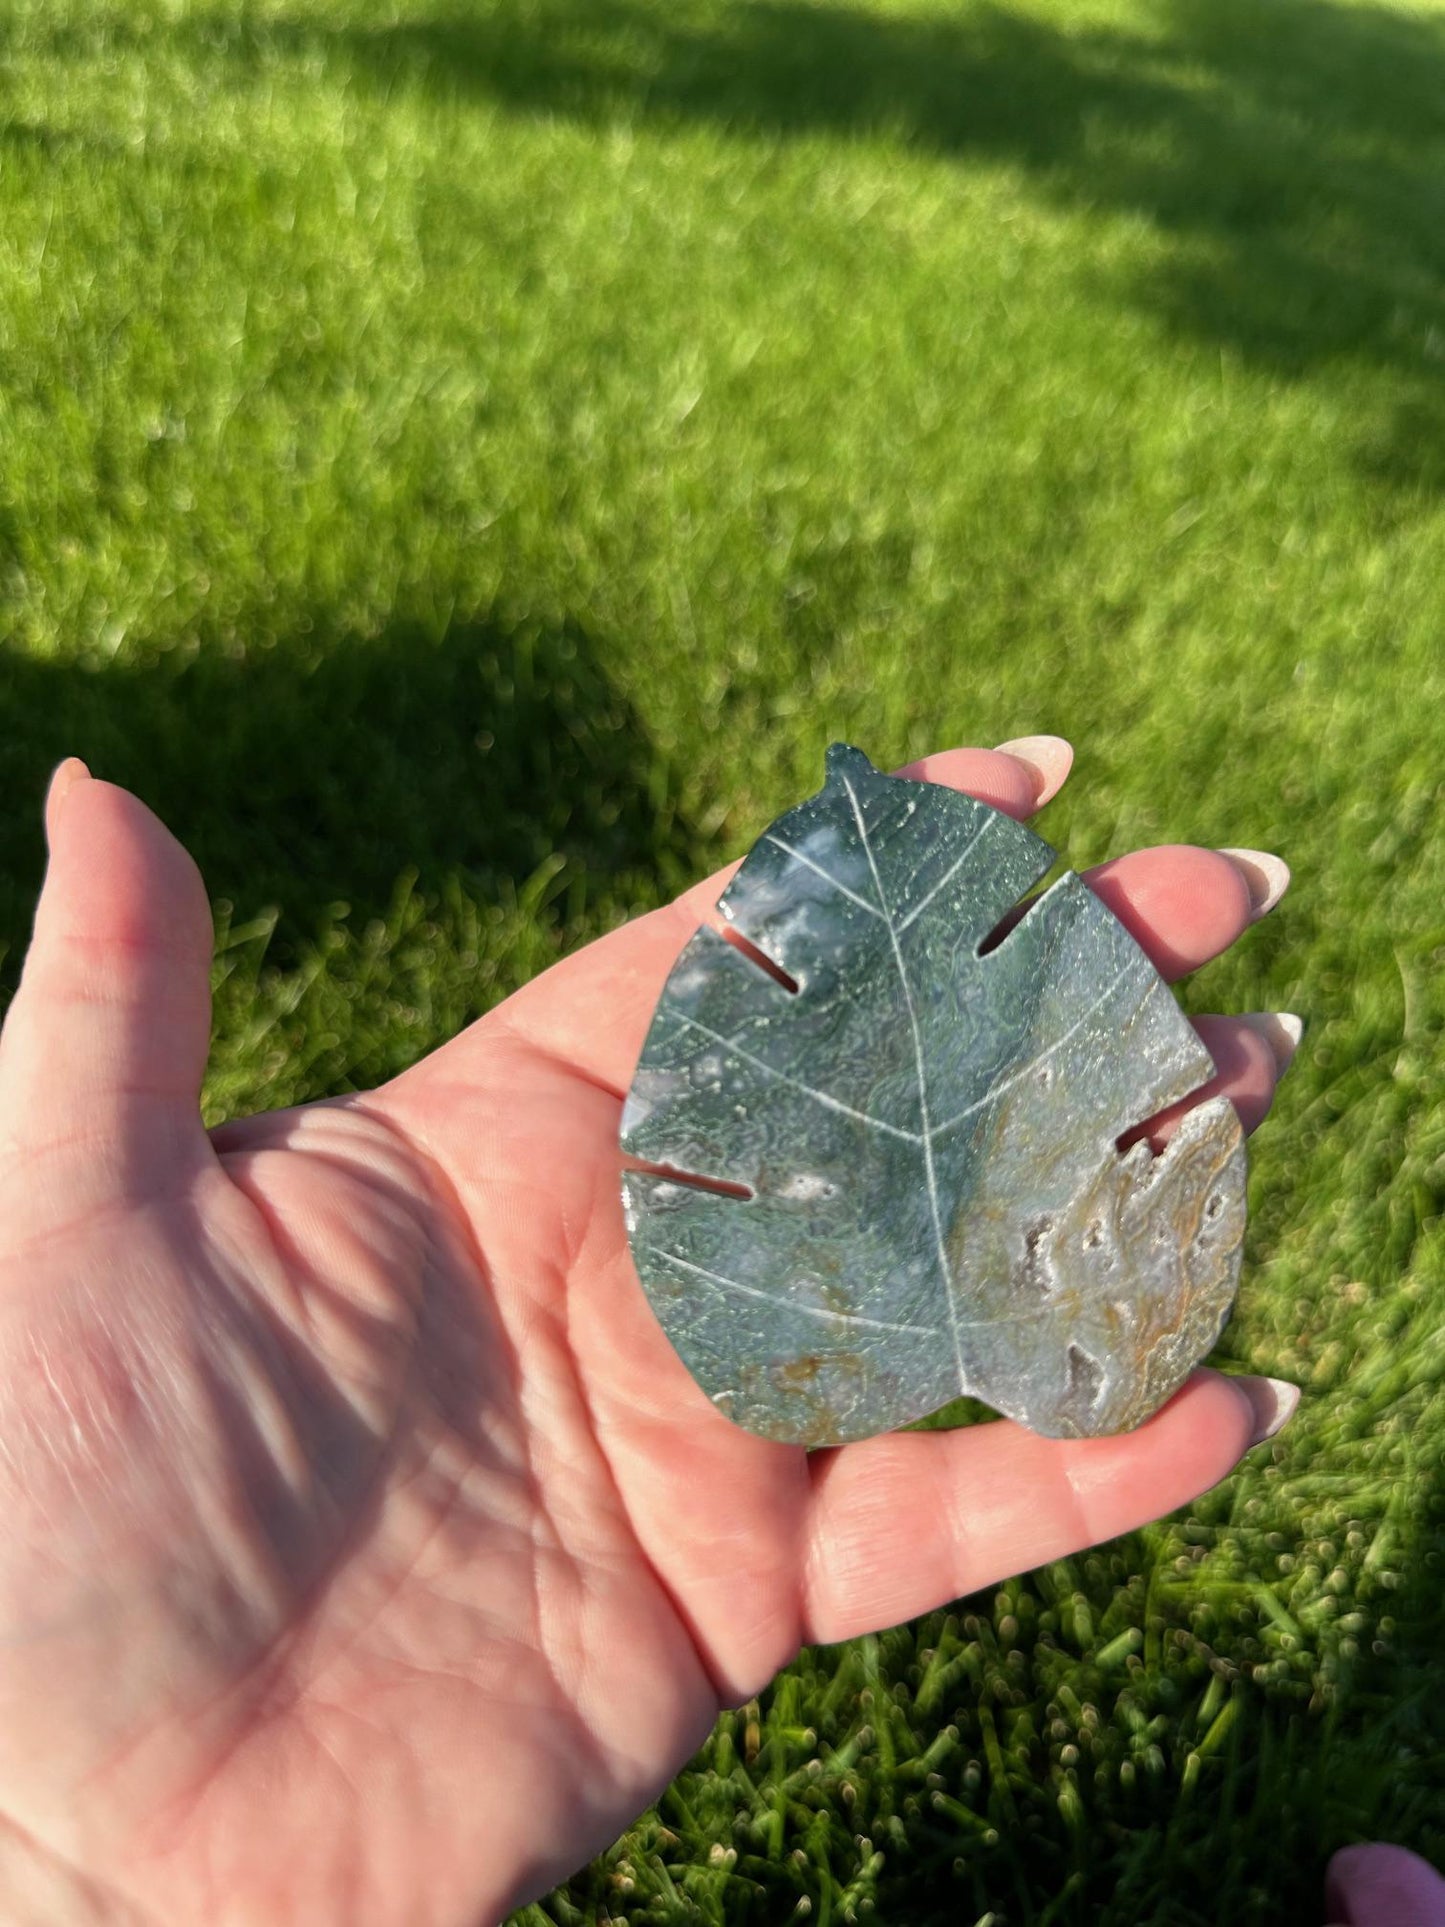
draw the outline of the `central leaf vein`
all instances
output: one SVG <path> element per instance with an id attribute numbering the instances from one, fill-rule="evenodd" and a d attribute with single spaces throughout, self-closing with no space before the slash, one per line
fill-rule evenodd
<path id="1" fill-rule="evenodd" d="M 845 777 L 844 784 L 887 928 L 912 1036 L 915 1056 L 923 1158 L 942 1289 L 950 1321 L 960 1391 L 966 1391 L 969 1380 L 965 1369 L 961 1329 L 951 1287 L 931 1139 L 925 1058 L 915 1005 L 897 930 L 882 884 L 863 813 L 852 783 Z"/>

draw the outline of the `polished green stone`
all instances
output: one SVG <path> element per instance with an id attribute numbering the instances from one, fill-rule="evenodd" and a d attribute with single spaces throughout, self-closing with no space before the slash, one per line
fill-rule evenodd
<path id="1" fill-rule="evenodd" d="M 1245 1213 L 1245 1151 L 1233 1106 L 1221 1097 L 1195 1107 L 1157 1159 L 1142 1142 L 1121 1156 L 1117 1138 L 1214 1075 L 1209 1055 L 1138 943 L 1073 873 L 1061 877 L 997 943 L 997 926 L 1054 864 L 1051 846 L 1009 817 L 952 789 L 881 775 L 858 749 L 832 747 L 825 788 L 764 831 L 719 903 L 738 944 L 704 926 L 683 949 L 662 992 L 623 1115 L 622 1148 L 641 1164 L 623 1175 L 628 1233 L 638 1274 L 672 1343 L 716 1406 L 742 1426 L 769 1437 L 820 1446 L 892 1429 L 967 1393 L 1051 1437 L 1129 1430 L 1165 1401 L 1217 1339 L 1236 1291 Z"/>

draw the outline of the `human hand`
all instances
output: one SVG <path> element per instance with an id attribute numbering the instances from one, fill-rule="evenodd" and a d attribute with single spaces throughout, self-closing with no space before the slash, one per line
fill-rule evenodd
<path id="1" fill-rule="evenodd" d="M 962 1431 L 889 1435 L 811 1455 L 737 1430 L 697 1388 L 662 1334 L 631 1269 L 619 1200 L 619 1106 L 668 967 L 722 888 L 717 878 L 569 958 L 385 1088 L 203 1130 L 197 1102 L 209 1038 L 210 915 L 195 866 L 143 804 L 68 763 L 47 799 L 50 863 L 25 974 L 0 1036 L 0 1906 L 7 1921 L 448 1927 L 497 1919 L 609 1844 L 699 1746 L 720 1710 L 756 1694 L 800 1647 L 881 1627 L 1159 1516 L 1213 1485 L 1293 1408 L 1291 1388 L 1199 1371 L 1161 1414 L 1128 1436 L 1058 1443 L 1004 1421 Z M 1175 846 L 1117 858 L 1087 879 L 1171 978 L 1230 945 L 1262 906 L 1258 865 Z M 1017 753 L 955 750 L 910 769 L 1025 817 L 1063 782 L 1070 755 L 1055 739 L 1028 739 Z M 1293 1040 L 1275 1020 L 1217 1017 L 1199 1025 L 1247 1127 L 1261 1119 Z"/>

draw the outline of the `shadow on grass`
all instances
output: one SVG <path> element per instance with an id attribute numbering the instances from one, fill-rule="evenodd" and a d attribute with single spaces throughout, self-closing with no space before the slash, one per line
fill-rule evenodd
<path id="1" fill-rule="evenodd" d="M 419 86 L 446 100 L 489 99 L 512 111 L 603 125 L 715 126 L 749 139 L 851 139 L 878 135 L 950 161 L 1018 168 L 1059 204 L 1138 221 L 1170 244 L 1146 266 L 1080 261 L 1108 295 L 1155 312 L 1168 327 L 1290 379 L 1343 363 L 1381 378 L 1357 433 L 1360 464 L 1379 481 L 1438 494 L 1445 477 L 1445 19 L 1326 0 L 1156 0 L 1145 29 L 1082 23 L 1073 29 L 992 3 L 951 11 L 884 12 L 822 0 L 680 0 L 666 7 L 653 0 L 419 0 L 403 17 L 372 21 L 359 3 L 343 25 L 296 10 L 268 16 L 245 7 L 190 11 L 162 25 L 120 5 L 26 33 L 26 45 L 66 60 L 134 53 L 230 71 L 244 82 L 305 59 L 381 93 Z M 32 123 L 0 124 L 0 143 L 52 154 L 76 137 Z"/>
<path id="2" fill-rule="evenodd" d="M 992 4 L 951 12 L 887 13 L 804 0 L 757 0 L 724 8 L 710 0 L 505 0 L 485 6 L 451 3 L 382 24 L 310 22 L 301 15 L 199 14 L 166 28 L 166 51 L 253 71 L 316 55 L 382 91 L 418 84 L 450 98 L 487 97 L 516 112 L 566 116 L 590 123 L 713 124 L 749 138 L 888 136 L 927 154 L 1020 168 L 1061 203 L 1142 220 L 1173 244 L 1158 261 L 1111 291 L 1157 311 L 1171 327 L 1291 378 L 1342 359 L 1390 374 L 1377 423 L 1363 425 L 1362 459 L 1382 480 L 1439 489 L 1445 401 L 1445 20 L 1320 0 L 1159 0 L 1152 32 L 1083 23 L 1076 31 Z M 121 13 L 57 31 L 49 45 L 64 54 L 137 39 Z"/>
<path id="3" fill-rule="evenodd" d="M 441 636 L 402 621 L 376 639 L 322 636 L 238 659 L 205 647 L 191 660 L 87 667 L 0 652 L 0 937 L 7 941 L 3 991 L 13 989 L 42 864 L 39 807 L 48 771 L 63 754 L 78 753 L 101 775 L 133 788 L 168 822 L 196 856 L 213 897 L 232 900 L 244 914 L 272 905 L 282 912 L 270 960 L 285 964 L 325 903 L 346 901 L 355 927 L 387 910 L 401 872 L 416 869 L 422 889 L 460 872 L 484 899 L 564 859 L 577 903 L 595 911 L 627 907 L 629 879 L 679 887 L 694 876 L 700 855 L 677 813 L 670 774 L 628 704 L 613 691 L 580 630 L 498 622 L 453 625 Z"/>

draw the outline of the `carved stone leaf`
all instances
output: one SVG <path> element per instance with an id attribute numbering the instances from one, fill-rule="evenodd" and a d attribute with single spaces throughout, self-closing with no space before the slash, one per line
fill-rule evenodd
<path id="1" fill-rule="evenodd" d="M 1050 845 L 1002 813 L 945 787 L 882 776 L 859 750 L 833 746 L 824 789 L 766 830 L 720 900 L 724 917 L 773 968 L 707 927 L 684 948 L 663 990 L 623 1115 L 623 1150 L 660 1170 L 626 1172 L 623 1198 L 635 1266 L 669 1338 L 706 1392 L 737 1423 L 771 1438 L 822 1446 L 893 1429 L 968 1393 L 1050 1437 L 1126 1431 L 1155 1411 L 1214 1344 L 1235 1294 L 1245 1213 L 1243 1140 L 1232 1104 L 1218 1097 L 1192 1109 L 1159 1158 L 1142 1143 L 1121 1156 L 1117 1137 L 1212 1077 L 1212 1061 L 1142 949 L 1073 873 L 1057 881 L 995 948 L 979 948 L 1055 859 Z"/>

